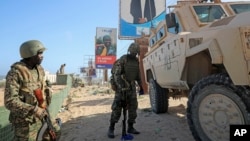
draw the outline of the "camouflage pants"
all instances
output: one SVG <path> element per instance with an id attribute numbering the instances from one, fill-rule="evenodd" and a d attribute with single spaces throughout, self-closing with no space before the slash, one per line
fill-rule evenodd
<path id="1" fill-rule="evenodd" d="M 12 124 L 14 129 L 14 137 L 13 141 L 36 141 L 37 134 L 42 125 L 41 121 L 37 121 L 37 122 L 31 125 L 27 122 L 23 122 L 15 123 Z M 49 141 L 49 139 L 47 139 L 49 135 L 45 133 L 46 134 L 44 139 L 44 141 Z"/>
<path id="2" fill-rule="evenodd" d="M 111 107 L 112 110 L 110 122 L 113 123 L 117 123 L 119 120 L 121 116 L 122 110 L 122 106 L 123 94 L 125 94 L 126 101 L 128 112 L 128 123 L 135 123 L 135 120 L 137 116 L 137 112 L 138 104 L 137 97 L 136 93 L 135 88 L 133 90 L 127 91 L 125 91 L 127 92 L 122 94 L 122 92 L 116 91 L 115 96 L 113 103 Z"/>
<path id="3" fill-rule="evenodd" d="M 34 141 L 36 140 L 36 136 L 37 132 L 34 132 L 34 130 L 38 131 L 41 126 L 41 122 L 38 122 L 31 125 L 28 122 L 24 121 L 23 122 L 15 123 L 12 124 L 14 129 L 14 141 Z"/>

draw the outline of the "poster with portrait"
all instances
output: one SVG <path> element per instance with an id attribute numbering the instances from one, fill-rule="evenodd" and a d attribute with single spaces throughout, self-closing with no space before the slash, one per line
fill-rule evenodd
<path id="1" fill-rule="evenodd" d="M 96 68 L 101 69 L 111 69 L 116 59 L 117 51 L 117 29 L 115 28 L 111 28 L 97 27 L 96 30 L 95 50 L 95 58 Z"/>
<path id="2" fill-rule="evenodd" d="M 155 27 L 162 21 L 165 19 L 166 11 L 166 1 L 164 0 L 120 0 L 120 4 L 119 9 L 120 9 L 119 20 L 119 34 L 118 38 L 121 39 L 133 39 L 141 37 L 142 34 L 149 35 L 150 33 L 150 28 Z"/>

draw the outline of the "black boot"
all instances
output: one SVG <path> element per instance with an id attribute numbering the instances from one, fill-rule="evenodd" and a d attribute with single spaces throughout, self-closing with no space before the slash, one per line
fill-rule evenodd
<path id="1" fill-rule="evenodd" d="M 140 132 L 136 130 L 133 126 L 133 123 L 128 123 L 128 128 L 127 132 L 133 134 L 140 134 Z"/>
<path id="2" fill-rule="evenodd" d="M 109 130 L 108 129 L 108 134 L 107 134 L 109 138 L 114 138 L 115 136 L 114 135 L 114 131 L 115 123 L 110 123 Z"/>

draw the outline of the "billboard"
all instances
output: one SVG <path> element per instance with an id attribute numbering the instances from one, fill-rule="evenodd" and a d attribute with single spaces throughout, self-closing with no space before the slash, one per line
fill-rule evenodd
<path id="1" fill-rule="evenodd" d="M 117 50 L 117 29 L 115 28 L 111 28 L 97 27 L 96 30 L 95 50 L 95 60 L 96 68 L 103 69 L 110 69 L 112 68 L 113 64 L 116 60 Z"/>
<path id="2" fill-rule="evenodd" d="M 150 28 L 158 26 L 157 25 L 157 24 L 165 19 L 166 11 L 166 1 L 164 0 L 120 0 L 120 4 L 119 9 L 120 7 L 119 22 L 119 34 L 118 38 L 121 39 L 133 39 L 141 37 L 142 34 L 149 35 L 150 33 Z"/>

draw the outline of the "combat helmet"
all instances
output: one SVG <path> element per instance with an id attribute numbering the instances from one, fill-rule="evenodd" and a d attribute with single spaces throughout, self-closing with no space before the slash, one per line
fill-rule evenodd
<path id="1" fill-rule="evenodd" d="M 138 44 L 136 43 L 131 43 L 128 49 L 128 52 L 133 55 L 140 54 L 140 48 Z"/>
<path id="2" fill-rule="evenodd" d="M 46 49 L 42 43 L 40 41 L 36 40 L 31 40 L 27 41 L 23 43 L 22 44 L 20 47 L 20 54 L 21 58 L 27 58 L 37 55 L 38 52 L 40 51 L 44 51 Z"/>
<path id="3" fill-rule="evenodd" d="M 104 37 L 103 35 L 103 42 L 108 41 L 106 40 L 111 41 L 111 37 L 109 35 L 105 35 Z"/>

